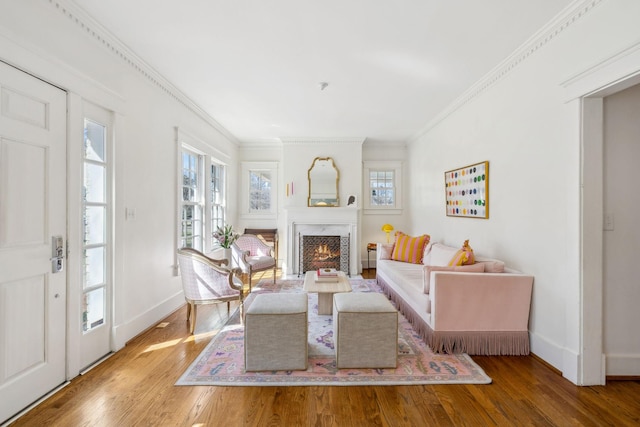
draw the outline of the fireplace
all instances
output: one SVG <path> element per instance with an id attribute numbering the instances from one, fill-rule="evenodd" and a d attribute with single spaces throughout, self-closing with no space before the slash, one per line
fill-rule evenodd
<path id="1" fill-rule="evenodd" d="M 332 237 L 340 242 L 340 247 L 336 248 L 336 243 L 322 243 L 322 247 L 318 248 L 319 244 L 311 243 L 312 253 L 318 252 L 320 260 L 337 262 L 332 268 L 342 271 L 350 276 L 359 275 L 359 268 L 358 237 L 359 233 L 358 224 L 359 212 L 356 208 L 338 207 L 325 208 L 293 207 L 285 208 L 287 228 L 286 246 L 286 257 L 283 261 L 283 267 L 288 274 L 301 275 L 307 271 L 312 271 L 313 266 L 303 264 L 305 243 L 302 237 Z M 335 260 L 339 249 L 339 263 Z M 324 244 L 328 245 L 325 251 Z"/>
<path id="2" fill-rule="evenodd" d="M 349 262 L 350 246 L 350 236 L 314 235 L 306 235 L 300 234 L 299 239 L 299 257 L 300 255 L 298 274 L 303 274 L 307 271 L 312 271 L 321 268 L 334 268 L 347 274 L 350 275 Z"/>

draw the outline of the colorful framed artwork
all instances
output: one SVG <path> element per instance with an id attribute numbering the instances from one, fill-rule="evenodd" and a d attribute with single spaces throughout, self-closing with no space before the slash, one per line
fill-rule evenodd
<path id="1" fill-rule="evenodd" d="M 445 172 L 446 215 L 449 216 L 479 218 L 489 219 L 489 162 L 485 161 Z"/>

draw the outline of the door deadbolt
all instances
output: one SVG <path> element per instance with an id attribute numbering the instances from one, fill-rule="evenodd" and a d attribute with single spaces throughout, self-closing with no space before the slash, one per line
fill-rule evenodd
<path id="1" fill-rule="evenodd" d="M 64 240 L 62 236 L 52 236 L 52 255 L 51 259 L 52 265 L 52 273 L 58 273 L 64 271 Z"/>

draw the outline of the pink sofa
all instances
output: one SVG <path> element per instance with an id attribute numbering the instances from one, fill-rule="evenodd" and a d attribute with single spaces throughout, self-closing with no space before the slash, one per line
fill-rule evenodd
<path id="1" fill-rule="evenodd" d="M 407 318 L 433 351 L 452 353 L 462 352 L 474 355 L 526 355 L 530 353 L 528 326 L 533 277 L 505 267 L 502 261 L 477 257 L 474 266 L 465 266 L 456 270 L 452 267 L 445 267 L 458 249 L 435 243 L 425 247 L 423 265 L 391 260 L 392 244 L 377 244 L 377 281 L 389 298 L 395 303 L 402 314 Z"/>

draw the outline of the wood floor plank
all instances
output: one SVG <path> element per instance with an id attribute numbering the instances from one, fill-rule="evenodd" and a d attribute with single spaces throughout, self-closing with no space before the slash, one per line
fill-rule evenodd
<path id="1" fill-rule="evenodd" d="M 70 384 L 16 421 L 12 426 L 101 426 L 237 426 L 406 426 L 427 425 L 450 426 L 493 426 L 516 425 L 555 426 L 640 426 L 640 381 L 609 381 L 606 386 L 577 387 L 535 357 L 472 357 L 493 380 L 487 385 L 280 387 L 232 387 L 174 386 L 176 381 L 229 318 L 225 305 L 200 308 L 194 337 L 189 335 L 185 308 L 181 309 L 164 319 L 169 325 L 162 329 L 152 328 L 134 339 L 113 356 L 85 374 L 72 380 Z"/>
<path id="2" fill-rule="evenodd" d="M 382 386 L 374 387 L 376 400 L 379 407 L 379 411 L 384 417 L 384 424 L 391 426 L 437 425 L 447 425 L 451 421 L 444 411 L 438 411 L 439 405 L 431 407 L 429 407 L 429 399 L 415 398 L 426 388 L 418 386 L 400 386 L 396 387 Z M 430 393 L 430 397 L 436 397 Z M 431 410 L 435 407 L 436 411 Z"/>

